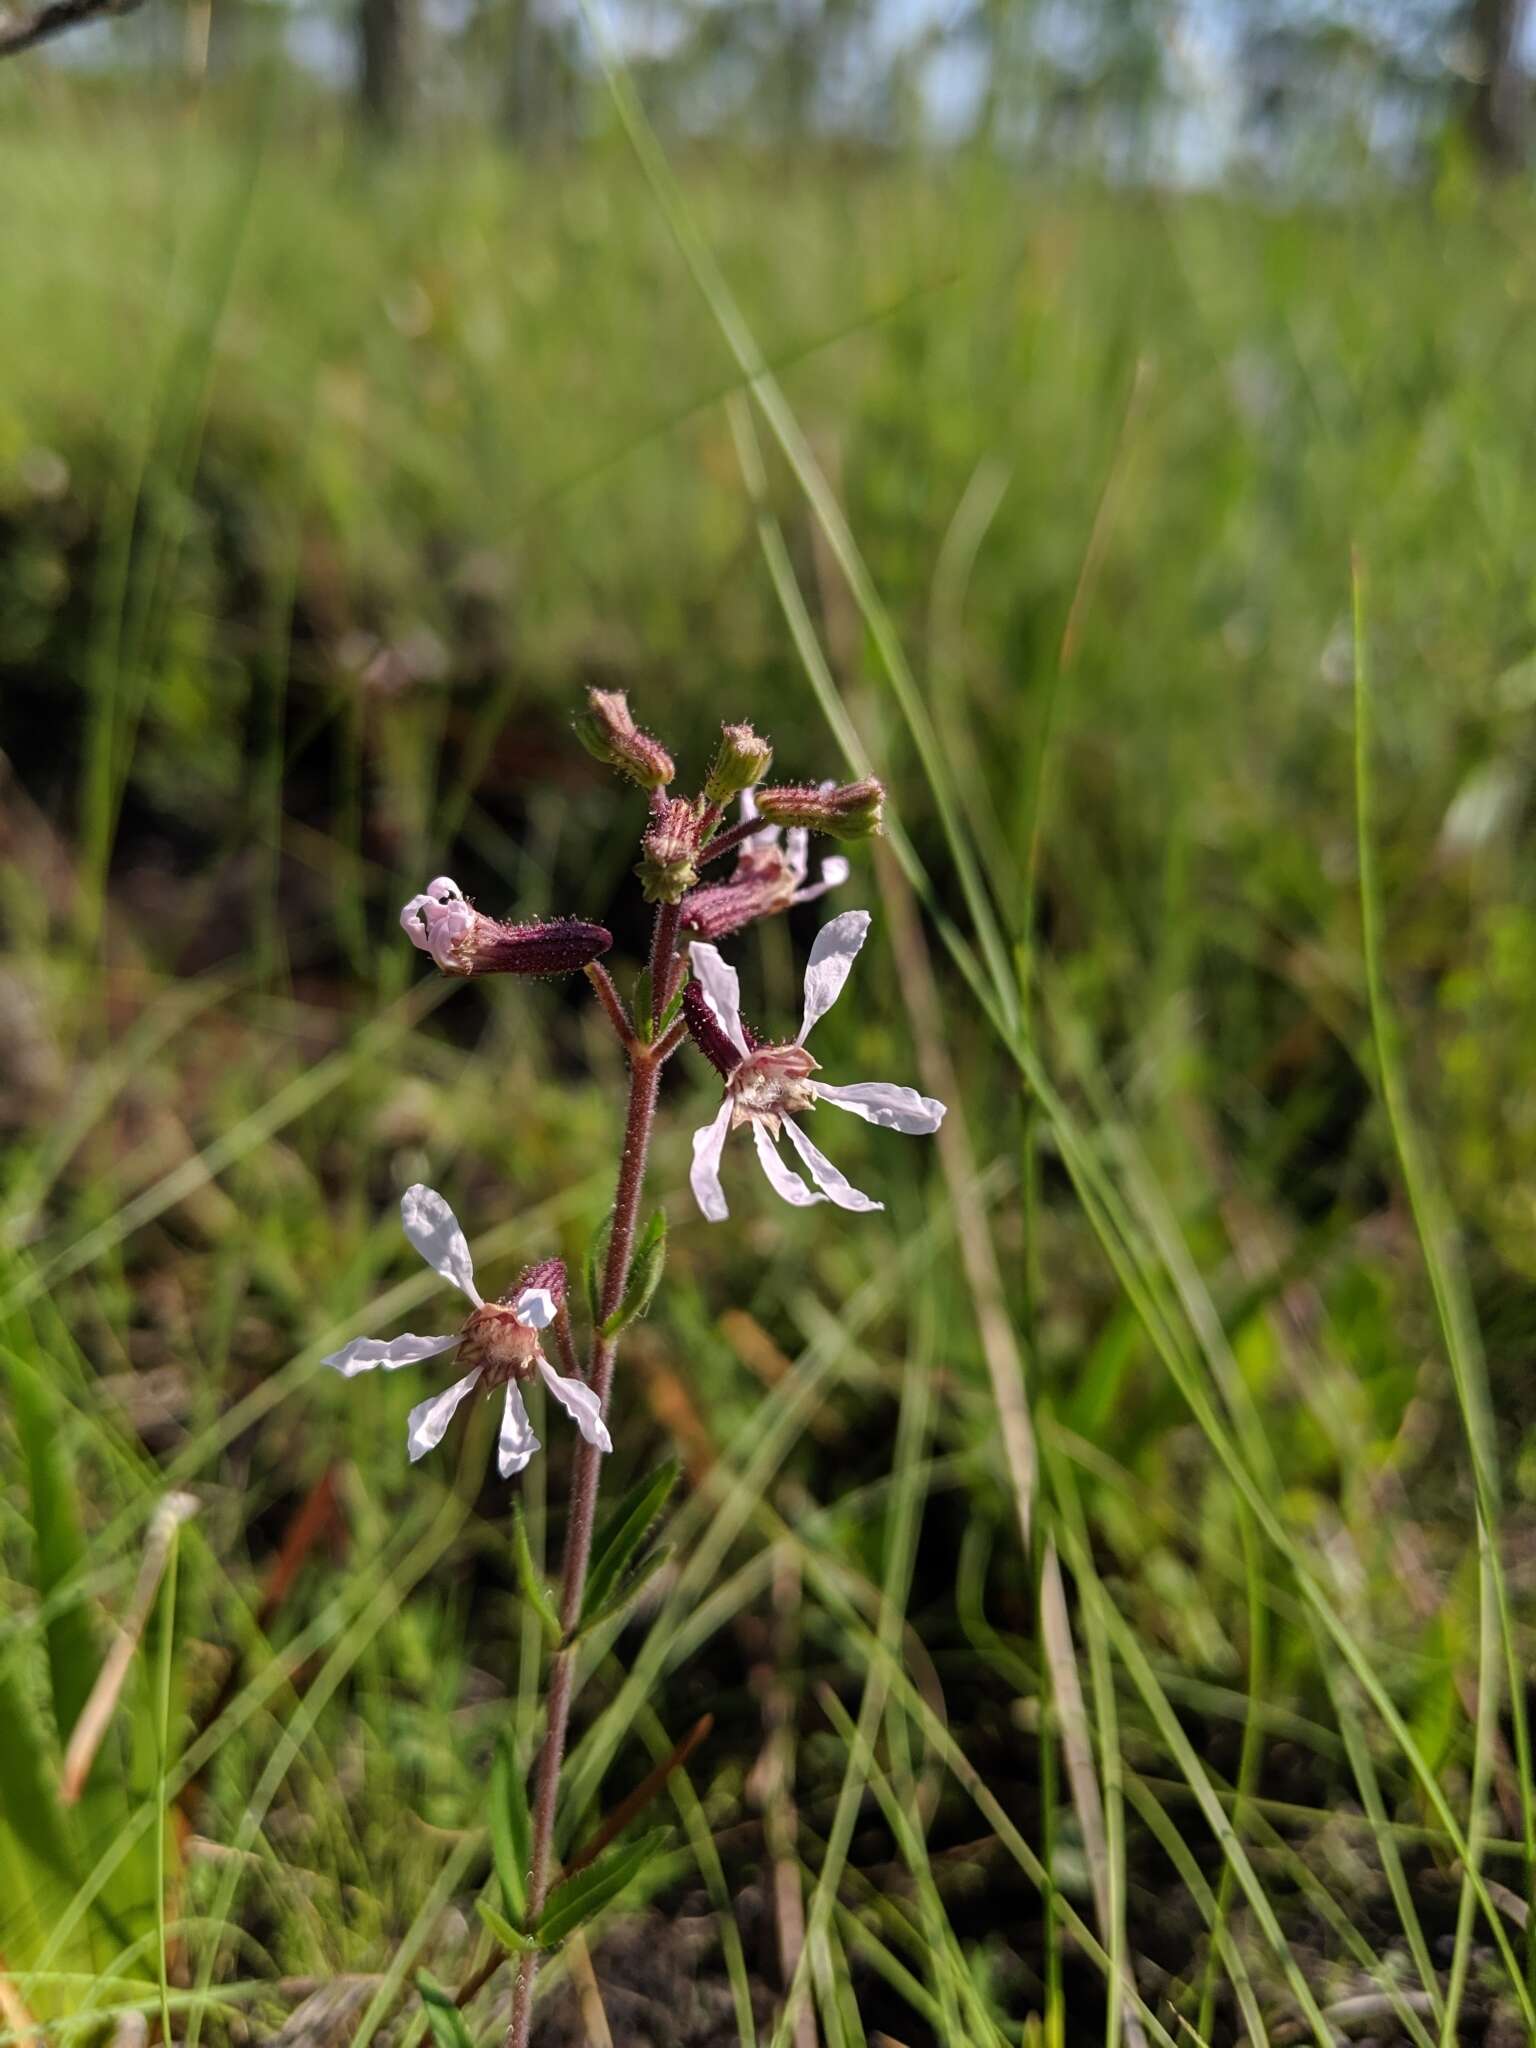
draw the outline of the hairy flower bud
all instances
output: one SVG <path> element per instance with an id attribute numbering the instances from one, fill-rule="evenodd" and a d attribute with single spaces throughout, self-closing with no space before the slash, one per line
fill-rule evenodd
<path id="1" fill-rule="evenodd" d="M 551 1258 L 531 1264 L 522 1273 L 515 1286 L 504 1299 L 514 1301 L 529 1289 L 547 1291 L 558 1308 L 564 1304 L 567 1291 L 567 1272 L 565 1262 L 559 1258 Z"/>
<path id="2" fill-rule="evenodd" d="M 693 861 L 698 850 L 700 816 L 695 804 L 688 799 L 653 797 L 650 823 L 642 839 L 643 858 L 635 870 L 640 879 L 645 900 L 654 903 L 678 903 L 699 878 Z"/>
<path id="3" fill-rule="evenodd" d="M 756 796 L 758 813 L 764 820 L 782 826 L 801 827 L 845 841 L 861 840 L 881 832 L 884 789 L 874 778 L 824 789 L 813 785 L 788 785 L 759 789 Z"/>
<path id="4" fill-rule="evenodd" d="M 586 709 L 577 715 L 574 729 L 588 752 L 641 787 L 654 790 L 671 782 L 676 771 L 671 756 L 659 742 L 636 727 L 624 692 L 589 689 Z"/>
<path id="5" fill-rule="evenodd" d="M 720 805 L 761 781 L 771 765 L 773 753 L 772 743 L 758 736 L 749 724 L 722 724 L 719 746 L 704 787 L 704 798 L 712 805 Z"/>
<path id="6" fill-rule="evenodd" d="M 710 1062 L 723 1079 L 728 1079 L 744 1057 L 732 1042 L 710 1007 L 699 982 L 691 979 L 685 988 L 682 1009 L 688 1031 L 698 1049 Z"/>
<path id="7" fill-rule="evenodd" d="M 608 951 L 613 939 L 602 926 L 574 919 L 538 920 L 512 925 L 484 915 L 469 905 L 452 879 L 442 875 L 402 908 L 399 922 L 417 948 L 429 952 L 442 973 L 462 977 L 491 973 L 551 976 L 581 969 Z"/>

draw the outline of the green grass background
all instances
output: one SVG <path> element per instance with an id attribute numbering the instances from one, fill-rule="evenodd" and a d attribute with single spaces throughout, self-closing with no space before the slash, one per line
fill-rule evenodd
<path id="1" fill-rule="evenodd" d="M 5 1367 L 0 1947 L 26 2006 L 81 2039 L 130 2006 L 211 2042 L 266 2028 L 338 1974 L 363 1982 L 339 2039 L 422 2038 L 415 1969 L 460 1982 L 476 1959 L 489 1757 L 502 1725 L 535 1741 L 538 1633 L 519 1599 L 483 1420 L 413 1470 L 402 1441 L 419 1374 L 343 1385 L 316 1363 L 342 1337 L 451 1315 L 397 1232 L 398 1189 L 422 1177 L 449 1194 L 495 1287 L 532 1256 L 579 1256 L 609 1197 L 622 1085 L 611 1046 L 569 988 L 436 984 L 394 926 L 402 897 L 447 868 L 489 909 L 613 916 L 619 967 L 639 964 L 632 802 L 576 748 L 568 719 L 584 682 L 616 684 L 697 773 L 720 717 L 754 719 L 791 777 L 839 771 L 838 719 L 883 776 L 924 919 L 1042 1465 L 1030 1555 L 935 1149 L 853 1125 L 821 1138 L 887 1213 L 827 1223 L 782 1209 L 735 1159 L 729 1227 L 699 1221 L 684 1176 L 707 1079 L 681 1062 L 669 1078 L 652 1183 L 673 1235 L 665 1292 L 619 1369 L 614 1491 L 681 1444 L 690 1462 L 670 1567 L 583 1687 L 564 1844 L 573 1847 L 706 1708 L 717 1728 L 653 1811 L 676 1835 L 629 1905 L 708 1914 L 725 2019 L 667 2007 L 679 2038 L 785 2042 L 758 1761 L 778 1712 L 810 1929 L 802 1969 L 825 2042 L 1328 2038 L 1323 2007 L 1374 1996 L 1385 2039 L 1524 2039 L 1529 1813 L 1522 1679 L 1531 1642 L 1536 930 L 1528 846 L 1536 705 L 1536 221 L 1524 196 L 1442 184 L 1304 212 L 1238 197 L 1053 189 L 968 158 L 815 161 L 679 152 L 675 201 L 721 268 L 705 294 L 617 122 L 581 155 L 528 162 L 444 135 L 380 157 L 314 109 L 137 95 L 14 66 L 0 81 L 0 181 L 8 215 L 0 376 L 0 863 Z M 200 1500 L 85 1804 L 57 1812 L 58 1754 L 170 1486 Z M 834 1078 L 919 1078 L 884 872 L 863 852 L 836 907 L 868 902 L 877 932 L 818 1052 Z M 261 1578 L 306 1488 L 335 1460 L 345 1516 L 264 1635 L 252 1623 Z M 788 1020 L 815 914 L 736 946 L 754 1011 Z M 522 1489 L 537 1544 L 557 1560 L 568 1446 L 557 1426 Z M 1080 1711 L 1039 1625 L 1048 1535 L 1064 1567 Z M 198 1836 L 159 1886 L 160 1815 L 195 1766 Z M 744 384 L 725 289 L 777 380 Z M 1073 1745 L 1098 1786 L 1103 1842 L 1072 1793 Z M 471 2016 L 494 2039 L 501 1978 Z"/>

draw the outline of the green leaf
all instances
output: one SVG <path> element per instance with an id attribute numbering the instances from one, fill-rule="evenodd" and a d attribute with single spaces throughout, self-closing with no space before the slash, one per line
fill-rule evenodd
<path id="1" fill-rule="evenodd" d="M 417 1970 L 415 1981 L 429 2026 L 438 2048 L 474 2048 L 473 2040 L 451 1993 L 424 1970 Z"/>
<path id="2" fill-rule="evenodd" d="M 476 1901 L 477 1910 L 488 1931 L 511 1953 L 539 1953 L 546 1944 L 524 1933 L 482 1899 Z"/>
<path id="3" fill-rule="evenodd" d="M 662 1544 L 649 1554 L 630 1577 L 604 1605 L 589 1612 L 584 1602 L 582 1619 L 570 1640 L 579 1641 L 592 1630 L 613 1619 L 633 1604 L 643 1590 L 675 1554 L 675 1545 Z"/>
<path id="4" fill-rule="evenodd" d="M 561 1884 L 551 1894 L 537 1928 L 539 1944 L 550 1948 L 591 1919 L 621 1894 L 641 1869 L 656 1854 L 668 1837 L 669 1829 L 655 1829 L 627 1850 L 615 1852 Z"/>
<path id="5" fill-rule="evenodd" d="M 64 1450 L 61 1408 L 46 1377 L 30 1360 L 7 1346 L 2 1349 L 17 1435 L 26 1461 L 34 1551 L 36 1592 L 50 1615 L 45 1629 L 55 1721 L 61 1745 L 66 1742 L 93 1686 L 102 1660 L 101 1648 L 84 1593 L 56 1602 L 50 1598 L 73 1576 L 79 1586 L 85 1553 L 76 1490 Z"/>
<path id="6" fill-rule="evenodd" d="M 594 1324 L 600 1319 L 603 1275 L 612 1228 L 613 1214 L 611 1208 L 589 1238 L 583 1261 L 584 1287 L 590 1315 Z"/>
<path id="7" fill-rule="evenodd" d="M 524 1595 L 542 1624 L 546 1637 L 553 1647 L 559 1644 L 562 1632 L 552 1592 L 535 1565 L 520 1504 L 514 1504 L 512 1538 L 514 1562 Z"/>
<path id="8" fill-rule="evenodd" d="M 666 1253 L 666 1218 L 663 1210 L 658 1209 L 652 1215 L 632 1257 L 626 1286 L 619 1308 L 600 1326 L 603 1337 L 612 1337 L 646 1312 L 658 1288 L 664 1268 Z"/>
<path id="9" fill-rule="evenodd" d="M 618 1503 L 599 1532 L 593 1546 L 582 1609 L 582 1626 L 586 1626 L 606 1607 L 666 1505 L 679 1477 L 679 1464 L 674 1458 L 634 1484 Z"/>
<path id="10" fill-rule="evenodd" d="M 631 1013 L 636 1033 L 643 1043 L 650 1043 L 652 1038 L 652 979 L 649 967 L 642 969 L 634 985 L 631 1006 Z"/>
<path id="11" fill-rule="evenodd" d="M 656 1034 L 657 1038 L 662 1037 L 676 1020 L 681 1011 L 687 984 L 686 975 L 674 995 L 665 1008 L 659 1021 Z"/>
<path id="12" fill-rule="evenodd" d="M 526 1910 L 526 1876 L 531 1864 L 531 1823 L 523 1775 L 510 1734 L 504 1732 L 498 1744 L 492 1772 L 490 1826 L 494 1863 L 509 1917 L 520 1923 Z"/>

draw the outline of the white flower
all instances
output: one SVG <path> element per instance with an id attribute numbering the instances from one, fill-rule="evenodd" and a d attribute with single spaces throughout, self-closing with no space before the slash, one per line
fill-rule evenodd
<path id="1" fill-rule="evenodd" d="M 682 927 L 710 940 L 722 938 L 752 922 L 811 901 L 848 881 L 851 866 L 845 856 L 833 855 L 822 861 L 817 881 L 808 885 L 810 833 L 803 827 L 784 828 L 770 823 L 749 834 L 738 846 L 733 874 L 723 882 L 707 883 L 691 889 L 682 900 Z M 741 823 L 750 823 L 759 816 L 751 788 L 740 795 Z"/>
<path id="2" fill-rule="evenodd" d="M 841 855 L 830 855 L 822 861 L 817 882 L 806 886 L 809 869 L 809 830 L 802 826 L 785 829 L 769 823 L 753 834 L 746 843 L 760 858 L 783 841 L 783 861 L 792 890 L 790 905 L 797 906 L 813 900 L 848 881 L 851 869 L 848 859 Z M 743 822 L 757 817 L 758 809 L 753 789 L 749 788 L 740 793 L 740 815 Z M 828 789 L 835 786 L 830 780 L 821 786 Z"/>
<path id="3" fill-rule="evenodd" d="M 871 1212 L 884 1206 L 858 1191 L 807 1137 L 795 1119 L 823 1101 L 881 1127 L 916 1135 L 932 1134 L 942 1122 L 946 1106 L 907 1087 L 877 1082 L 835 1087 L 813 1079 L 818 1064 L 803 1047 L 808 1031 L 838 998 L 870 925 L 869 913 L 851 910 L 824 925 L 811 950 L 804 979 L 804 1016 L 793 1043 L 752 1048 L 741 1023 L 738 976 L 711 944 L 696 942 L 690 946 L 693 973 L 711 1010 L 740 1059 L 730 1072 L 721 1109 L 712 1122 L 695 1133 L 690 1183 L 704 1216 L 720 1222 L 729 1214 L 718 1174 L 722 1152 L 730 1130 L 749 1124 L 761 1167 L 777 1194 L 798 1207 L 826 1199 L 849 1211 Z M 815 1190 L 779 1154 L 778 1138 L 786 1135 L 811 1175 Z"/>
<path id="4" fill-rule="evenodd" d="M 487 1304 L 477 1290 L 468 1243 L 449 1205 L 438 1192 L 416 1183 L 402 1196 L 401 1213 L 405 1234 L 427 1263 L 468 1297 L 474 1311 L 459 1332 L 433 1338 L 406 1334 L 389 1340 L 358 1338 L 321 1361 L 348 1378 L 381 1366 L 390 1371 L 459 1348 L 461 1362 L 472 1361 L 472 1369 L 449 1388 L 418 1405 L 408 1416 L 408 1452 L 413 1463 L 440 1442 L 458 1405 L 479 1384 L 489 1391 L 505 1386 L 497 1465 L 504 1478 L 520 1473 L 540 1447 L 527 1415 L 518 1384 L 537 1372 L 552 1395 L 572 1417 L 585 1440 L 605 1453 L 613 1447 L 596 1394 L 584 1382 L 557 1374 L 542 1355 L 538 1333 L 554 1321 L 561 1304 L 556 1291 L 548 1286 L 525 1285 L 511 1300 Z M 552 1261 L 548 1271 L 563 1294 L 563 1269 Z"/>
<path id="5" fill-rule="evenodd" d="M 461 948 L 474 931 L 477 916 L 452 878 L 440 876 L 430 882 L 426 891 L 411 898 L 400 911 L 400 924 L 415 946 L 429 953 L 443 972 L 461 972 L 455 950 Z"/>

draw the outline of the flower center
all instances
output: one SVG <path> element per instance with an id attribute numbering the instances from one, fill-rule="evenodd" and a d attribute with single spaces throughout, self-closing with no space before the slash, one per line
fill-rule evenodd
<path id="1" fill-rule="evenodd" d="M 790 1045 L 764 1047 L 744 1057 L 731 1074 L 727 1090 L 733 1101 L 732 1128 L 738 1128 L 747 1121 L 762 1121 L 777 1135 L 779 1117 L 797 1114 L 812 1107 L 815 1099 L 810 1077 L 819 1065 L 802 1046 Z"/>
<path id="2" fill-rule="evenodd" d="M 458 1354 L 467 1367 L 479 1366 L 485 1387 L 498 1387 L 511 1380 L 523 1381 L 532 1377 L 540 1351 L 539 1332 L 521 1321 L 510 1304 L 490 1303 L 474 1311 L 465 1323 Z"/>

